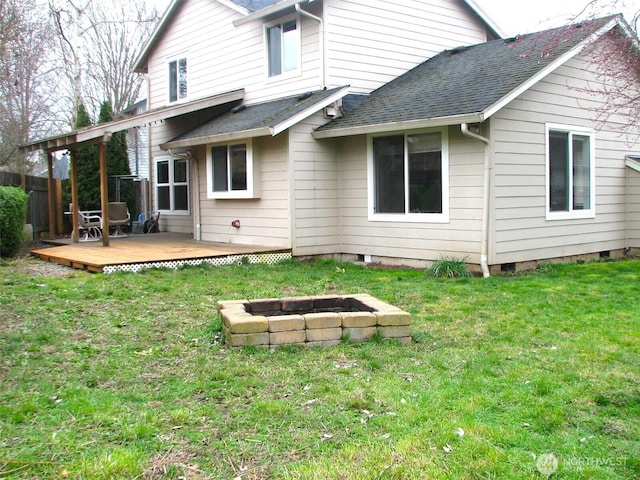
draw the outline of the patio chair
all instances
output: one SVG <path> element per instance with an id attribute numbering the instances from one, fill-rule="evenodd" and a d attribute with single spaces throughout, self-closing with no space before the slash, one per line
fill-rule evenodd
<path id="1" fill-rule="evenodd" d="M 80 236 L 79 241 L 96 241 L 102 239 L 102 218 L 98 215 L 85 212 L 79 211 L 78 222 L 79 220 L 78 229 L 79 233 L 84 233 Z"/>
<path id="2" fill-rule="evenodd" d="M 151 233 L 159 233 L 159 224 L 160 212 L 152 212 L 151 217 L 144 221 L 142 232 L 146 234 Z"/>
<path id="3" fill-rule="evenodd" d="M 127 237 L 122 228 L 130 224 L 130 214 L 126 202 L 111 202 L 108 204 L 109 220 L 109 226 L 110 230 L 113 229 L 113 233 L 110 233 L 110 237 Z"/>

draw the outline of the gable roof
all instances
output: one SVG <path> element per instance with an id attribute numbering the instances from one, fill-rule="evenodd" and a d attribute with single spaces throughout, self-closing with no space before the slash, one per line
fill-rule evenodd
<path id="1" fill-rule="evenodd" d="M 348 86 L 331 89 L 305 93 L 269 101 L 254 104 L 240 105 L 213 119 L 200 125 L 160 146 L 163 149 L 176 148 L 262 136 L 275 136 L 325 107 L 332 104 L 346 95 L 348 91 Z"/>
<path id="2" fill-rule="evenodd" d="M 353 111 L 317 129 L 313 137 L 320 138 L 389 131 L 410 128 L 421 128 L 483 121 L 558 67 L 577 54 L 586 46 L 617 25 L 624 26 L 621 15 L 604 18 L 507 39 L 495 40 L 481 44 L 444 51 L 376 90 Z"/>
<path id="3" fill-rule="evenodd" d="M 234 25 L 237 26 L 278 13 L 282 13 L 288 9 L 292 9 L 295 5 L 315 1 L 313 0 L 215 0 L 234 9 L 245 16 L 234 21 Z M 134 63 L 134 72 L 146 73 L 148 58 L 159 39 L 171 21 L 179 6 L 183 4 L 185 0 L 172 0 L 157 25 L 151 36 L 138 56 Z M 464 4 L 484 23 L 495 36 L 501 38 L 503 35 L 500 29 L 478 5 L 475 0 L 463 0 Z"/>

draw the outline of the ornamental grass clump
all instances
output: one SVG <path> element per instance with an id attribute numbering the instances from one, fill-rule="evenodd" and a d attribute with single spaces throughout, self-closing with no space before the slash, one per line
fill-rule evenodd
<path id="1" fill-rule="evenodd" d="M 466 264 L 465 259 L 459 259 L 452 257 L 443 257 L 435 261 L 434 261 L 427 271 L 427 275 L 436 278 L 451 278 L 470 277 L 471 275 Z"/>

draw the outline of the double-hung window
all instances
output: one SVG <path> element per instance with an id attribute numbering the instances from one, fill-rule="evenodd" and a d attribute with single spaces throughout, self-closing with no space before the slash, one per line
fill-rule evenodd
<path id="1" fill-rule="evenodd" d="M 592 131 L 575 127 L 547 124 L 547 202 L 548 206 L 547 219 L 560 219 L 593 217 L 595 213 L 594 177 L 594 143 Z"/>
<path id="2" fill-rule="evenodd" d="M 299 69 L 300 55 L 300 35 L 298 27 L 298 20 L 294 18 L 278 23 L 266 27 L 267 60 L 268 66 L 268 76 L 273 77 L 290 72 L 294 72 Z"/>
<path id="3" fill-rule="evenodd" d="M 422 221 L 429 222 L 449 222 L 448 173 L 448 150 L 446 130 L 431 131 L 370 137 L 369 186 L 370 220 Z"/>
<path id="4" fill-rule="evenodd" d="M 252 146 L 251 141 L 233 143 L 209 145 L 207 155 L 207 197 L 213 199 L 236 198 L 255 198 Z"/>
<path id="5" fill-rule="evenodd" d="M 175 102 L 187 98 L 187 58 L 178 58 L 180 59 L 175 59 L 168 62 L 168 76 L 169 102 Z"/>
<path id="6" fill-rule="evenodd" d="M 156 160 L 156 206 L 157 210 L 167 213 L 184 214 L 189 214 L 189 160 L 165 157 Z"/>

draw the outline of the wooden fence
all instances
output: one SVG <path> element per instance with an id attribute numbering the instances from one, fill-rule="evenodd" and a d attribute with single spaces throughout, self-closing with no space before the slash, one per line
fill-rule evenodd
<path id="1" fill-rule="evenodd" d="M 49 233 L 49 216 L 48 179 L 45 177 L 37 177 L 7 172 L 0 172 L 0 185 L 7 186 L 15 186 L 23 188 L 29 194 L 29 202 L 27 216 L 24 222 L 32 225 L 33 229 L 34 238 L 40 238 L 43 233 Z M 62 190 L 61 180 L 55 180 L 56 200 L 55 219 L 56 217 L 56 232 L 63 232 Z"/>

